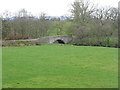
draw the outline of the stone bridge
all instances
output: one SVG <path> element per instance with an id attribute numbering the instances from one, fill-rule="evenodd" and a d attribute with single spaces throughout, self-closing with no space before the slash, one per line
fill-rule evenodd
<path id="1" fill-rule="evenodd" d="M 39 38 L 39 41 L 42 43 L 57 43 L 55 42 L 65 44 L 73 40 L 75 37 L 71 36 L 57 35 L 55 36 L 48 36 Z"/>

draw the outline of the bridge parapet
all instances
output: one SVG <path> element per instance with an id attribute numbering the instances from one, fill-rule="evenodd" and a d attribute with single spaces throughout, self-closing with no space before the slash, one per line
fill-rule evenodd
<path id="1" fill-rule="evenodd" d="M 58 35 L 54 36 L 48 36 L 39 38 L 39 41 L 42 43 L 53 43 L 58 40 L 60 40 L 64 42 L 65 43 L 67 43 L 73 40 L 73 37 L 71 36 Z"/>

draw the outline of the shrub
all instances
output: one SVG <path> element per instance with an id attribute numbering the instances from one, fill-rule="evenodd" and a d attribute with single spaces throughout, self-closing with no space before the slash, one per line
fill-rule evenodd
<path id="1" fill-rule="evenodd" d="M 8 40 L 7 41 L 3 41 L 2 45 L 3 47 L 8 46 L 26 46 L 37 45 L 41 45 L 39 41 L 23 41 L 15 40 L 17 41 L 10 40 L 12 41 Z"/>
<path id="2" fill-rule="evenodd" d="M 8 35 L 5 39 L 6 40 L 15 40 L 24 39 L 28 39 L 28 37 L 20 34 L 18 33 L 12 33 Z"/>

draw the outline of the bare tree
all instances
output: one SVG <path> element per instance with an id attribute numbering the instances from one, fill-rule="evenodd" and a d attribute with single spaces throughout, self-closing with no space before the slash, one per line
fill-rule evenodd
<path id="1" fill-rule="evenodd" d="M 71 10 L 72 15 L 76 23 L 77 22 L 82 24 L 88 22 L 91 14 L 93 13 L 95 8 L 94 9 L 94 5 L 90 5 L 90 2 L 89 1 L 81 0 L 76 0 L 72 5 L 73 8 Z"/>

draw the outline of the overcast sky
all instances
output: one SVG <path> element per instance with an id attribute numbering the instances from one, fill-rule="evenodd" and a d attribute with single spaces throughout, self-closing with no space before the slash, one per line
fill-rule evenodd
<path id="1" fill-rule="evenodd" d="M 0 13 L 2 13 L 6 10 L 13 12 L 11 13 L 19 11 L 20 9 L 24 8 L 29 12 L 30 12 L 35 15 L 39 14 L 39 13 L 43 12 L 50 16 L 60 16 L 68 14 L 68 12 L 70 8 L 71 3 L 75 0 L 1 0 L 0 3 Z M 118 1 L 120 0 L 89 0 L 90 2 L 95 4 L 99 4 L 99 6 L 112 6 L 117 7 L 118 5 Z"/>

